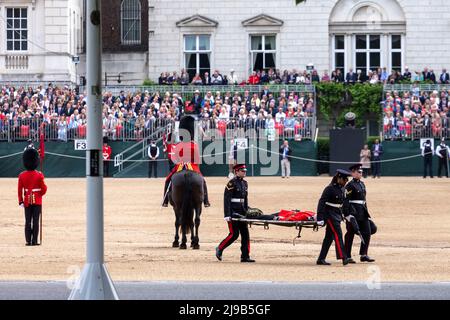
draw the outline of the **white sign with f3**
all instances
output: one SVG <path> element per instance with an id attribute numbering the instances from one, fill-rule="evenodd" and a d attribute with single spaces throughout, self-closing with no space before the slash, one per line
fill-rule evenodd
<path id="1" fill-rule="evenodd" d="M 87 150 L 87 140 L 83 139 L 79 140 L 75 140 L 74 142 L 75 150 L 79 151 L 83 151 Z"/>

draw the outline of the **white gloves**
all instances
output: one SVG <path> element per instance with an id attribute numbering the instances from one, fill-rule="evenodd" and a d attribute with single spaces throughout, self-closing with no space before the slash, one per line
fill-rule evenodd
<path id="1" fill-rule="evenodd" d="M 317 221 L 317 225 L 320 226 L 324 226 L 325 224 L 325 222 L 323 221 Z"/>
<path id="2" fill-rule="evenodd" d="M 355 217 L 352 215 L 350 215 L 344 218 L 349 222 L 351 222 L 351 219 Z"/>
<path id="3" fill-rule="evenodd" d="M 233 220 L 232 219 L 231 217 L 230 217 L 225 217 L 224 220 L 228 222 Z"/>
<path id="4" fill-rule="evenodd" d="M 20 202 L 19 207 L 24 208 L 24 204 L 22 202 L 21 204 Z"/>

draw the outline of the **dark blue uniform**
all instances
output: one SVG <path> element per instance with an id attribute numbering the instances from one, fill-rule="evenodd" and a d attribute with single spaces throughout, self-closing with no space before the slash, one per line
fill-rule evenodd
<path id="1" fill-rule="evenodd" d="M 336 252 L 337 259 L 345 260 L 347 257 L 345 251 L 344 243 L 342 237 L 341 223 L 342 219 L 342 207 L 345 195 L 342 187 L 337 183 L 332 183 L 325 188 L 318 204 L 317 215 L 317 221 L 324 221 L 326 224 L 326 233 L 322 244 L 322 248 L 319 256 L 319 260 L 325 260 L 330 247 L 333 241 L 335 242 Z"/>
<path id="2" fill-rule="evenodd" d="M 224 217 L 238 217 L 238 215 L 245 216 L 248 209 L 248 185 L 246 180 L 236 177 L 231 180 L 227 183 L 224 193 Z M 248 259 L 250 255 L 250 241 L 248 227 L 246 222 L 232 221 L 228 221 L 229 235 L 219 244 L 218 250 L 221 252 L 233 243 L 241 234 L 241 259 Z"/>
<path id="3" fill-rule="evenodd" d="M 355 217 L 360 233 L 365 243 L 361 242 L 360 255 L 364 256 L 367 255 L 371 236 L 371 229 L 369 220 L 370 216 L 367 208 L 366 199 L 366 188 L 364 182 L 358 179 L 354 179 L 348 183 L 345 188 L 346 195 L 343 210 L 345 218 L 351 216 Z M 357 231 L 349 221 L 346 221 L 346 227 L 347 231 L 345 235 L 345 243 L 346 253 L 348 257 L 351 257 L 351 252 L 354 236 Z"/>

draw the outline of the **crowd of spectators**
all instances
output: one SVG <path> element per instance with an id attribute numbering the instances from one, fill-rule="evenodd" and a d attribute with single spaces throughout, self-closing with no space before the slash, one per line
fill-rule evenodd
<path id="1" fill-rule="evenodd" d="M 432 69 L 425 68 L 421 71 L 415 71 L 411 72 L 407 66 L 403 73 L 394 69 L 389 73 L 387 68 L 378 68 L 375 70 L 369 70 L 367 74 L 360 69 L 357 70 L 349 69 L 347 73 L 340 69 L 333 70 L 330 75 L 327 70 L 320 76 L 317 70 L 303 71 L 294 69 L 281 71 L 278 69 L 259 70 L 253 71 L 251 75 L 247 78 L 240 78 L 232 68 L 228 75 L 224 75 L 217 69 L 210 73 L 205 71 L 202 75 L 198 73 L 191 77 L 188 72 L 184 69 L 179 72 L 163 72 L 158 79 L 159 85 L 223 85 L 254 85 L 277 84 L 287 85 L 298 84 L 306 85 L 323 82 L 331 82 L 351 84 L 359 83 L 382 84 L 395 84 L 407 82 L 422 82 L 426 81 L 435 84 L 450 84 L 450 76 L 445 68 L 438 78 Z"/>
<path id="2" fill-rule="evenodd" d="M 413 86 L 412 90 L 400 93 L 396 91 L 386 93 L 386 99 L 382 102 L 384 119 L 383 120 L 383 129 L 385 138 L 390 139 L 427 138 L 433 137 L 435 138 L 450 137 L 450 129 L 449 125 L 450 117 L 450 90 L 434 91 L 432 92 L 420 91 L 418 86 Z"/>
<path id="3" fill-rule="evenodd" d="M 311 121 L 316 115 L 316 106 L 314 93 L 306 92 L 288 92 L 284 89 L 272 93 L 270 84 L 308 84 L 320 82 L 371 83 L 395 83 L 402 80 L 410 80 L 414 83 L 411 91 L 401 92 L 388 92 L 382 104 L 384 113 L 383 125 L 385 137 L 389 139 L 404 139 L 414 137 L 430 136 L 439 137 L 449 137 L 450 101 L 450 91 L 421 92 L 416 82 L 427 80 L 433 83 L 450 84 L 450 77 L 446 70 L 437 78 L 432 70 L 426 68 L 421 72 L 412 73 L 406 68 L 403 74 L 394 71 L 389 76 L 385 68 L 369 72 L 368 77 L 359 71 L 355 73 L 351 69 L 344 77 L 340 70 L 333 71 L 331 75 L 326 72 L 321 76 L 315 71 L 282 71 L 271 69 L 264 71 L 255 71 L 246 81 L 241 81 L 234 71 L 224 77 L 217 69 L 211 74 L 197 75 L 191 80 L 187 72 L 182 70 L 179 77 L 175 71 L 170 75 L 163 73 L 160 79 L 160 84 L 255 84 L 261 85 L 262 92 L 251 92 L 244 87 L 237 92 L 213 91 L 203 87 L 183 96 L 176 92 L 128 92 L 122 91 L 118 94 L 107 92 L 103 94 L 103 125 L 104 135 L 114 139 L 134 140 L 145 137 L 158 128 L 178 119 L 185 113 L 194 114 L 201 120 L 203 129 L 217 129 L 221 130 L 239 128 L 249 129 L 254 128 L 267 134 L 275 131 L 279 134 L 293 133 L 297 134 L 300 129 L 311 128 Z M 0 140 L 34 138 L 40 129 L 44 130 L 47 139 L 65 141 L 86 136 L 87 112 L 87 101 L 84 93 L 72 88 L 55 86 L 51 84 L 29 87 L 5 85 L 1 87 L 0 98 Z"/>
<path id="4" fill-rule="evenodd" d="M 179 94 L 167 92 L 163 93 L 146 91 L 133 93 L 122 91 L 117 96 L 110 92 L 103 93 L 103 125 L 104 135 L 114 139 L 141 139 L 156 129 L 178 119 L 185 113 L 195 114 L 202 120 L 206 129 L 219 127 L 224 125 L 228 127 L 263 128 L 270 127 L 273 118 L 278 128 L 289 130 L 294 127 L 302 126 L 303 120 L 315 116 L 314 94 L 287 92 L 283 90 L 274 94 L 266 86 L 261 92 L 251 93 L 247 90 L 243 92 L 215 92 L 207 91 L 202 95 L 197 89 L 191 97 L 183 97 Z M 32 88 L 5 86 L 0 89 L 0 134 L 3 141 L 8 133 L 11 140 L 33 138 L 42 127 L 47 139 L 65 141 L 76 138 L 83 138 L 86 134 L 87 101 L 84 94 L 68 87 L 58 87 L 51 85 Z"/>

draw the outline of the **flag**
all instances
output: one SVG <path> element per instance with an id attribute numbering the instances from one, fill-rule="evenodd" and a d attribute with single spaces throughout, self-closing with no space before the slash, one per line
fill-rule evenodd
<path id="1" fill-rule="evenodd" d="M 166 133 L 163 133 L 162 140 L 164 153 L 167 149 L 167 142 Z"/>
<path id="2" fill-rule="evenodd" d="M 39 151 L 41 162 L 45 157 L 45 143 L 44 141 L 45 139 L 43 130 L 41 128 L 40 133 Z"/>

